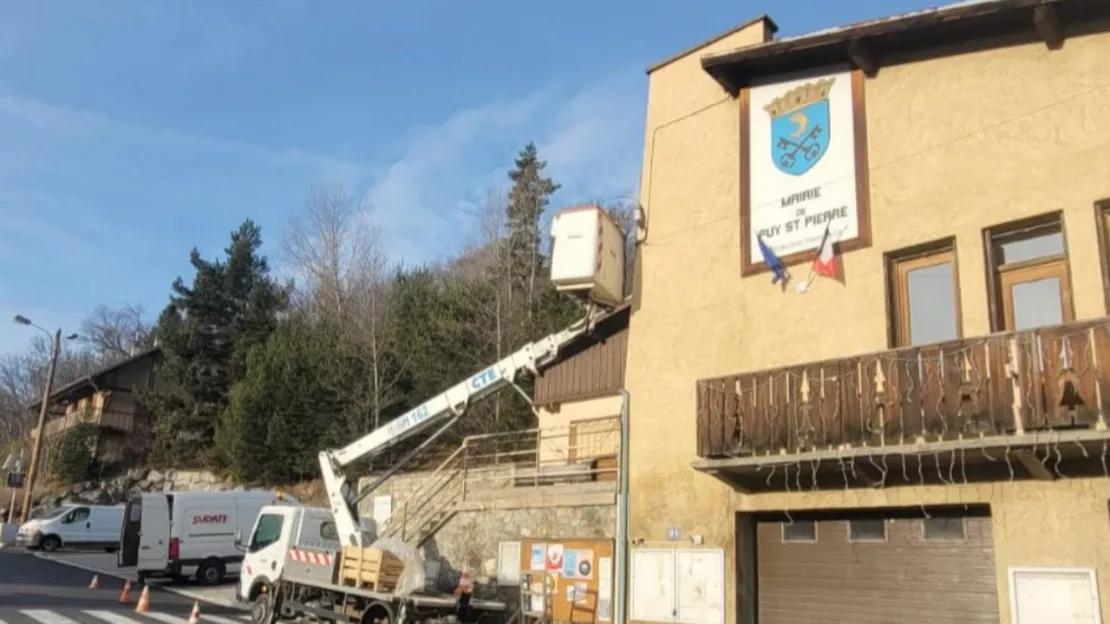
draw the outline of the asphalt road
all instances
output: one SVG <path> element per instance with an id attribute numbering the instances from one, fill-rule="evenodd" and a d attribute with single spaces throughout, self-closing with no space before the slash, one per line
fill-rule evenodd
<path id="1" fill-rule="evenodd" d="M 82 570 L 36 557 L 19 549 L 2 549 L 0 553 L 0 624 L 186 624 L 195 601 L 151 587 L 149 613 L 135 613 L 135 606 L 142 588 L 134 586 L 129 604 L 120 604 L 123 581 L 103 575 L 99 576 L 99 589 L 89 589 L 92 574 Z M 249 618 L 243 611 L 201 602 L 199 606 L 201 624 L 249 624 Z"/>

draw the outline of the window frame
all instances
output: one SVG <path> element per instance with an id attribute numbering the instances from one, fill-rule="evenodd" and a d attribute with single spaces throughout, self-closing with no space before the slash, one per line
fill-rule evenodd
<path id="1" fill-rule="evenodd" d="M 955 305 L 956 335 L 952 340 L 961 340 L 963 336 L 962 303 L 960 293 L 960 279 L 958 255 L 955 237 L 947 237 L 885 253 L 885 265 L 887 276 L 887 296 L 888 342 L 890 348 L 903 348 L 913 346 L 911 341 L 909 283 L 907 278 L 910 272 L 914 270 L 950 263 L 952 267 L 953 300 Z"/>
<path id="2" fill-rule="evenodd" d="M 323 521 L 318 528 L 319 539 L 326 541 L 340 541 L 336 524 L 334 521 Z M 325 527 L 330 527 L 332 533 L 334 533 L 334 537 L 325 536 Z"/>
<path id="3" fill-rule="evenodd" d="M 258 552 L 280 541 L 285 527 L 286 516 L 282 514 L 268 513 L 262 513 L 259 516 L 248 546 L 248 552 L 253 553 Z M 263 544 L 259 544 L 258 537 L 263 521 L 267 518 L 276 518 L 278 522 L 276 537 L 272 540 Z"/>
<path id="4" fill-rule="evenodd" d="M 988 300 L 992 332 L 1006 332 L 1015 331 L 1014 324 L 1012 286 L 1042 279 L 1055 277 L 1060 280 L 1060 300 L 1063 323 L 1075 321 L 1074 300 L 1066 226 L 1062 211 L 1053 211 L 992 226 L 982 229 L 985 265 L 989 296 Z M 1062 253 L 1009 263 L 1002 262 L 1002 247 L 1006 244 L 1035 238 L 1039 235 L 1048 234 L 1049 230 L 1060 233 Z"/>
<path id="5" fill-rule="evenodd" d="M 846 520 L 846 534 L 848 542 L 853 543 L 886 543 L 888 540 L 888 531 L 887 524 L 888 520 L 885 518 L 854 518 Z M 852 529 L 853 524 L 859 522 L 878 522 L 882 528 L 882 537 L 854 537 Z"/>
<path id="6" fill-rule="evenodd" d="M 812 544 L 818 542 L 819 534 L 818 522 L 811 520 L 796 520 L 792 521 L 784 521 L 780 522 L 780 539 L 782 544 Z M 788 538 L 787 533 L 787 527 L 798 524 L 808 524 L 812 526 L 812 538 L 800 539 Z"/>
<path id="7" fill-rule="evenodd" d="M 962 516 L 933 516 L 924 518 L 921 523 L 922 531 L 922 539 L 926 542 L 966 542 L 968 538 L 967 518 Z M 936 536 L 930 537 L 928 528 L 930 521 L 937 521 L 943 520 L 949 523 L 953 521 L 959 522 L 960 530 L 960 536 L 956 537 L 947 534 L 942 536 Z"/>
<path id="8" fill-rule="evenodd" d="M 1095 202 L 1094 207 L 1096 222 L 1096 231 L 1098 238 L 1098 250 L 1102 269 L 1101 274 L 1104 297 L 1104 313 L 1110 316 L 1110 197 Z"/>

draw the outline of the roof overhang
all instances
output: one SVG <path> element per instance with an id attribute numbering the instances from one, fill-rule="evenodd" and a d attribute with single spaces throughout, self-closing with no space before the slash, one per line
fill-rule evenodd
<path id="1" fill-rule="evenodd" d="M 873 77 L 882 65 L 951 54 L 961 46 L 977 43 L 995 45 L 1041 40 L 1052 49 L 1062 46 L 1070 30 L 1084 28 L 1093 20 L 1110 18 L 1110 3 L 1105 0 L 970 0 L 941 7 L 838 27 L 733 50 L 704 55 L 701 60 L 703 69 L 732 94 L 760 79 L 840 63 L 848 63 Z"/>
<path id="2" fill-rule="evenodd" d="M 80 377 L 52 391 L 49 398 L 50 403 L 60 403 L 75 396 L 85 394 L 89 391 L 95 391 L 105 389 L 118 389 L 116 388 L 102 388 L 103 380 L 107 375 L 125 367 L 147 358 L 160 355 L 162 351 L 161 347 L 152 347 L 126 359 L 97 371 Z M 42 400 L 38 399 L 26 407 L 30 410 L 36 410 L 40 408 Z"/>

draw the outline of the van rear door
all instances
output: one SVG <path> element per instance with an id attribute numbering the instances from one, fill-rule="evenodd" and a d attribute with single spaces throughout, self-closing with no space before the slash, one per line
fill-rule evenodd
<path id="1" fill-rule="evenodd" d="M 142 513 L 142 494 L 133 494 L 126 504 L 122 525 L 120 531 L 120 548 L 117 554 L 117 567 L 130 567 L 137 566 L 140 543 L 140 533 Z"/>
<path id="2" fill-rule="evenodd" d="M 139 570 L 157 571 L 165 569 L 169 561 L 169 545 L 171 533 L 171 511 L 169 501 L 166 495 L 157 493 L 143 495 L 138 558 L 137 565 Z"/>

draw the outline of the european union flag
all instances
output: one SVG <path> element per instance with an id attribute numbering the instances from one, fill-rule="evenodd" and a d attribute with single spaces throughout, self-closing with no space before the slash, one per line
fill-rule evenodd
<path id="1" fill-rule="evenodd" d="M 766 265 L 773 273 L 772 284 L 776 284 L 785 279 L 787 276 L 786 270 L 780 259 L 765 243 L 761 237 L 757 236 L 757 240 L 763 260 Z"/>

